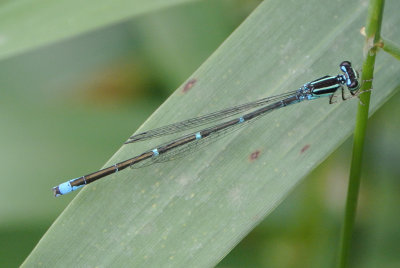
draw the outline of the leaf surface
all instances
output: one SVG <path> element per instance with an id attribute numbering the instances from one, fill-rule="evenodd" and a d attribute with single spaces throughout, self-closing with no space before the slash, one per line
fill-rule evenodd
<path id="1" fill-rule="evenodd" d="M 282 201 L 294 187 L 352 133 L 358 101 L 354 99 L 329 105 L 327 99 L 305 102 L 276 111 L 204 149 L 181 160 L 159 164 L 140 169 L 126 170 L 87 186 L 81 191 L 51 227 L 25 262 L 25 266 L 41 265 L 45 266 L 156 267 L 208 267 L 216 265 L 241 239 Z M 367 6 L 365 1 L 305 1 L 284 1 L 272 0 L 262 2 L 246 20 L 187 81 L 191 83 L 190 88 L 184 83 L 147 121 L 139 131 L 145 130 L 260 98 L 274 95 L 298 88 L 304 83 L 326 75 L 339 73 L 339 63 L 347 59 L 356 66 L 362 62 L 363 37 L 358 33 L 365 20 Z M 400 82 L 398 65 L 393 58 L 382 54 L 377 64 L 371 106 L 371 114 L 395 92 Z M 124 146 L 107 162 L 106 167 L 139 154 L 144 150 L 155 147 L 162 141 L 156 140 L 151 143 Z M 394 7 L 387 10 L 385 21 L 388 25 L 398 25 L 400 19 L 396 14 L 400 3 L 391 3 Z"/>

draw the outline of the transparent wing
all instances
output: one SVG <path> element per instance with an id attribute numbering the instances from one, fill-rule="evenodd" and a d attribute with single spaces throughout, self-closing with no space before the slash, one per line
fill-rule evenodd
<path id="1" fill-rule="evenodd" d="M 261 99 L 259 100 L 229 108 L 201 116 L 185 120 L 180 122 L 167 125 L 162 127 L 147 131 L 131 136 L 125 144 L 141 141 L 172 134 L 195 128 L 204 125 L 224 119 L 229 117 L 249 110 L 258 107 L 263 106 L 276 101 L 292 95 L 296 94 L 297 90 L 278 95 Z"/>
<path id="2" fill-rule="evenodd" d="M 207 146 L 225 136 L 249 124 L 254 122 L 268 113 L 278 108 L 283 107 L 280 102 L 261 108 L 253 112 L 243 115 L 243 118 L 249 117 L 250 119 L 245 121 L 242 123 L 237 123 L 229 125 L 229 122 L 225 122 L 215 126 L 203 130 L 200 132 L 209 132 L 211 133 L 207 136 L 197 140 L 194 140 L 171 149 L 170 150 L 137 163 L 131 166 L 133 168 L 139 168 L 157 163 L 175 160 L 181 158 L 199 150 Z M 185 139 L 196 134 L 197 133 L 193 133 L 163 144 L 156 147 L 157 148 L 163 148 L 163 147 Z M 225 125 L 227 127 L 220 127 Z"/>
<path id="3" fill-rule="evenodd" d="M 131 168 L 139 168 L 151 165 L 156 163 L 160 163 L 180 159 L 188 155 L 198 151 L 207 146 L 218 140 L 235 131 L 238 130 L 251 122 L 255 122 L 255 119 L 239 124 L 237 124 L 219 131 L 211 133 L 209 136 L 202 138 L 198 140 L 194 140 L 178 147 L 176 147 L 170 150 L 155 157 L 152 157 L 137 163 L 131 166 Z M 171 142 L 168 142 L 157 147 L 159 148 L 167 145 Z M 189 136 L 188 134 L 185 138 Z"/>

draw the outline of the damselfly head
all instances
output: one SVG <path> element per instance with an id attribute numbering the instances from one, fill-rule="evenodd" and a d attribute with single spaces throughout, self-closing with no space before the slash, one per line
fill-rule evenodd
<path id="1" fill-rule="evenodd" d="M 344 61 L 340 64 L 340 68 L 344 74 L 344 81 L 348 89 L 352 92 L 354 92 L 358 90 L 360 86 L 360 84 L 358 80 L 359 76 L 357 71 L 354 69 L 349 61 Z"/>

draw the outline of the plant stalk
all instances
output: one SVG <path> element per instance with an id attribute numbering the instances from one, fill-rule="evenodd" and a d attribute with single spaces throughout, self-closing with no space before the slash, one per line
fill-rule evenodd
<path id="1" fill-rule="evenodd" d="M 364 145 L 371 91 L 375 60 L 377 49 L 376 45 L 380 39 L 380 33 L 384 4 L 384 0 L 371 0 L 369 5 L 367 22 L 366 27 L 366 38 L 364 51 L 366 55 L 363 65 L 361 80 L 360 97 L 360 102 L 358 106 L 354 135 L 352 156 L 346 205 L 343 225 L 342 227 L 340 247 L 338 262 L 338 267 L 343 268 L 348 267 L 349 252 L 350 252 L 353 228 L 355 220 L 360 181 L 363 149 Z"/>

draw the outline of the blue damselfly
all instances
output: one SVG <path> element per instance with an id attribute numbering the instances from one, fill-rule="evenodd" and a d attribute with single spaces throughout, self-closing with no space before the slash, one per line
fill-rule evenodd
<path id="1" fill-rule="evenodd" d="M 345 61 L 340 64 L 340 68 L 343 73 L 336 76 L 325 76 L 305 84 L 297 90 L 243 104 L 180 122 L 168 125 L 131 136 L 125 144 L 132 143 L 181 132 L 215 122 L 215 125 L 173 140 L 158 146 L 139 155 L 111 166 L 81 177 L 70 180 L 53 188 L 54 195 L 57 196 L 63 195 L 80 188 L 99 179 L 129 167 L 140 167 L 156 163 L 172 160 L 208 144 L 223 134 L 229 133 L 251 122 L 276 109 L 307 100 L 317 99 L 321 97 L 329 97 L 329 103 L 331 103 L 335 93 L 341 90 L 342 99 L 345 100 L 345 85 L 352 96 L 356 95 L 359 89 L 358 74 L 352 67 L 350 62 Z M 233 119 L 227 119 L 239 114 L 243 114 Z M 221 123 L 217 123 L 224 119 L 228 120 Z"/>

